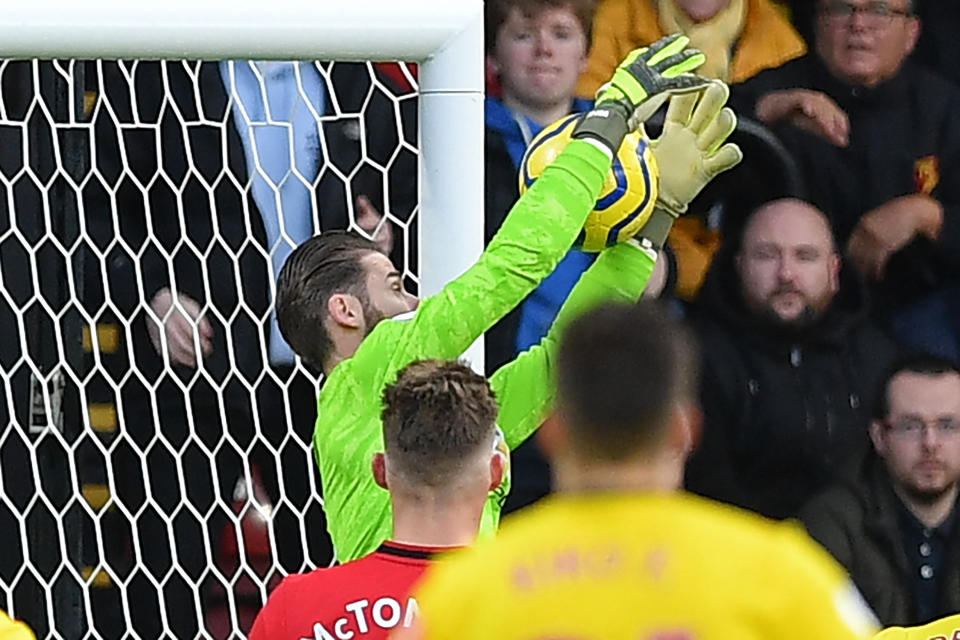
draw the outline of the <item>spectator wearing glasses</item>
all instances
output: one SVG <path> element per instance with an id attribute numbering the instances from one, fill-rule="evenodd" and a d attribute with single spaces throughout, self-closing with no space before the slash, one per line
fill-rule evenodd
<path id="1" fill-rule="evenodd" d="M 800 516 L 810 533 L 844 565 L 884 625 L 917 625 L 960 610 L 960 542 L 956 504 L 960 479 L 960 370 L 954 362 L 927 355 L 907 357 L 896 364 L 883 382 L 870 432 L 874 450 L 867 458 L 856 481 L 831 489 L 811 501 Z"/>
<path id="2" fill-rule="evenodd" d="M 773 127 L 797 157 L 814 203 L 832 215 L 832 225 L 852 264 L 871 282 L 877 310 L 889 323 L 899 339 L 912 349 L 934 352 L 955 359 L 959 356 L 956 298 L 960 275 L 960 182 L 956 180 L 960 158 L 960 90 L 944 78 L 907 60 L 920 34 L 921 25 L 909 0 L 818 0 L 814 52 L 756 77 L 733 90 L 739 109 Z"/>

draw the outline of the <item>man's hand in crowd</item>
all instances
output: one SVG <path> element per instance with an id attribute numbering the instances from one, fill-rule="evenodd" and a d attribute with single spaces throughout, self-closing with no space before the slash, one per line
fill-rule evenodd
<path id="1" fill-rule="evenodd" d="M 195 337 L 199 338 L 199 346 L 204 356 L 209 356 L 213 350 L 213 330 L 208 320 L 201 316 L 200 306 L 196 301 L 182 293 L 178 295 L 176 303 L 169 288 L 165 287 L 157 292 L 149 304 L 154 315 L 147 318 L 147 328 L 152 343 L 157 352 L 162 354 L 165 346 L 170 360 L 175 364 L 196 367 Z M 161 328 L 166 339 L 161 338 Z"/>
<path id="2" fill-rule="evenodd" d="M 857 269 L 868 278 L 877 281 L 883 280 L 886 266 L 892 255 L 908 244 L 919 234 L 927 235 L 932 241 L 936 239 L 942 222 L 943 208 L 937 200 L 927 195 L 915 194 L 893 199 L 863 215 L 849 238 L 846 249 L 848 257 Z"/>
<path id="3" fill-rule="evenodd" d="M 355 220 L 357 225 L 371 237 L 385 254 L 389 255 L 393 249 L 394 243 L 392 223 L 382 215 L 365 195 L 359 195 L 355 203 Z"/>
<path id="4" fill-rule="evenodd" d="M 850 126 L 849 117 L 832 99 L 822 92 L 802 89 L 773 91 L 765 95 L 757 101 L 756 116 L 760 121 L 769 126 L 781 121 L 786 120 L 799 128 L 824 138 L 834 145 L 840 147 L 845 147 L 849 145 Z"/>

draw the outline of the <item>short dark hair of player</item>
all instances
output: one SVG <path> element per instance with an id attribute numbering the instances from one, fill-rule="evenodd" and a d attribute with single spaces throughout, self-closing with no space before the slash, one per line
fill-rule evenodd
<path id="1" fill-rule="evenodd" d="M 371 307 L 366 284 L 366 272 L 360 260 L 372 252 L 382 252 L 374 242 L 353 233 L 342 231 L 328 231 L 309 239 L 297 247 L 284 263 L 278 278 L 275 306 L 280 332 L 296 354 L 312 365 L 322 367 L 332 348 L 332 342 L 324 324 L 329 298 L 338 292 L 357 296 L 365 311 Z"/>
<path id="2" fill-rule="evenodd" d="M 459 362 L 433 359 L 415 362 L 402 369 L 395 382 L 387 386 L 383 395 L 382 417 L 385 453 L 393 472 L 399 473 L 412 484 L 422 487 L 439 488 L 450 483 L 462 471 L 464 463 L 483 448 L 492 454 L 498 409 L 493 392 L 486 378 Z"/>
<path id="3" fill-rule="evenodd" d="M 954 373 L 960 376 L 960 367 L 954 360 L 935 355 L 922 353 L 904 355 L 893 363 L 881 380 L 878 388 L 874 410 L 874 418 L 879 421 L 886 419 L 889 415 L 890 408 L 889 395 L 890 382 L 898 375 L 902 373 L 912 373 L 933 376 Z"/>
<path id="4" fill-rule="evenodd" d="M 499 30 L 507 19 L 512 8 L 516 8 L 524 15 L 528 17 L 536 16 L 539 12 L 549 8 L 569 9 L 575 16 L 582 29 L 586 39 L 586 46 L 589 51 L 592 35 L 592 25 L 596 2 L 592 0 L 485 0 L 485 51 L 488 55 L 492 53 L 494 49 Z"/>
<path id="5" fill-rule="evenodd" d="M 608 304 L 589 311 L 572 322 L 563 337 L 558 354 L 558 409 L 568 430 L 572 445 L 584 459 L 615 461 L 627 459 L 642 451 L 654 450 L 667 434 L 670 416 L 676 401 L 693 400 L 698 371 L 697 354 L 694 337 L 678 320 L 667 313 L 657 302 L 644 302 L 637 304 Z"/>

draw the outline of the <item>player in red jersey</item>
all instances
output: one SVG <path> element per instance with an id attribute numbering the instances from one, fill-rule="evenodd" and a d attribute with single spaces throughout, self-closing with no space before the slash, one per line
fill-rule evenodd
<path id="1" fill-rule="evenodd" d="M 412 363 L 400 372 L 395 383 L 385 388 L 383 409 L 384 453 L 373 453 L 372 471 L 378 484 L 389 491 L 392 505 L 393 537 L 368 556 L 342 565 L 287 577 L 272 594 L 255 621 L 249 640 L 359 640 L 387 638 L 391 628 L 409 626 L 418 608 L 409 592 L 436 552 L 471 544 L 476 536 L 486 496 L 502 482 L 507 463 L 496 428 L 497 406 L 487 380 L 457 362 L 429 360 Z"/>

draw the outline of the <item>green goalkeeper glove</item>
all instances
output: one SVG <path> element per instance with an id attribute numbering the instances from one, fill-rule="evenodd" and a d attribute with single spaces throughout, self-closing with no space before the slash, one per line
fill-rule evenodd
<path id="1" fill-rule="evenodd" d="M 662 133 L 656 140 L 651 141 L 651 149 L 657 161 L 660 176 L 657 203 L 649 221 L 639 233 L 658 249 L 663 245 L 675 219 L 686 211 L 688 205 L 715 176 L 737 165 L 743 158 L 742 152 L 736 144 L 725 142 L 737 126 L 736 114 L 729 108 L 724 106 L 729 96 L 729 88 L 721 81 L 713 79 L 703 93 L 671 96 Z"/>
<path id="2" fill-rule="evenodd" d="M 616 69 L 610 81 L 598 90 L 595 108 L 584 115 L 572 133 L 573 138 L 592 138 L 604 144 L 615 155 L 625 135 L 630 131 L 635 130 L 663 104 L 671 94 L 698 91 L 710 82 L 691 73 L 705 61 L 705 55 L 694 49 L 688 49 L 689 38 L 681 34 L 675 34 L 661 39 L 649 46 L 633 50 Z"/>

